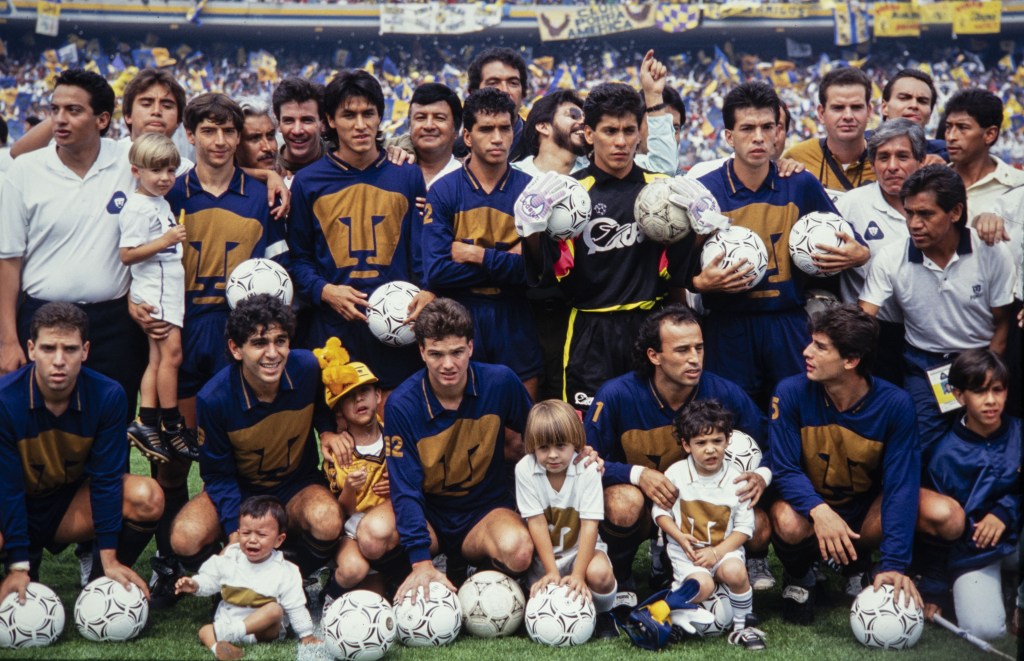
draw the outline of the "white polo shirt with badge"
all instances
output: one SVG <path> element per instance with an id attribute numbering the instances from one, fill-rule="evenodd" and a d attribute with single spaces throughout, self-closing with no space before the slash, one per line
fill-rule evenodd
<path id="1" fill-rule="evenodd" d="M 879 307 L 893 297 L 903 313 L 908 344 L 918 349 L 941 354 L 961 352 L 968 349 L 988 347 L 994 332 L 994 321 L 991 309 L 1008 305 L 1013 302 L 1014 266 L 1008 249 L 1003 242 L 990 247 L 981 241 L 972 229 L 961 229 L 959 244 L 944 270 L 927 257 L 908 239 L 904 242 L 887 246 L 872 258 L 869 275 L 859 299 Z"/>
<path id="2" fill-rule="evenodd" d="M 996 164 L 996 169 L 983 177 L 966 189 L 967 193 L 967 205 L 970 221 L 982 213 L 998 213 L 997 202 L 1003 195 L 1015 188 L 1024 186 L 1024 172 L 1013 167 L 991 154 L 989 156 Z"/>
<path id="3" fill-rule="evenodd" d="M 115 141 L 101 139 L 101 146 L 96 160 L 84 177 L 80 177 L 63 164 L 54 145 L 19 157 L 7 173 L 8 179 L 0 190 L 0 258 L 22 258 L 21 290 L 33 298 L 81 303 L 95 303 L 116 299 L 127 294 L 130 280 L 128 267 L 122 264 L 119 255 L 119 213 L 135 185 L 127 159 L 121 158 Z"/>

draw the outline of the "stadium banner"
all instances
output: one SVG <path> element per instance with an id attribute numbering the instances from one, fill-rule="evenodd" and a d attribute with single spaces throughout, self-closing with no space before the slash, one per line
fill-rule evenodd
<path id="1" fill-rule="evenodd" d="M 919 37 L 921 32 L 921 18 L 916 6 L 902 3 L 898 4 L 877 4 L 872 7 L 873 17 L 873 32 L 876 37 Z"/>
<path id="2" fill-rule="evenodd" d="M 664 32 L 679 33 L 694 29 L 700 26 L 701 10 L 698 6 L 660 3 L 657 9 L 655 26 Z"/>
<path id="3" fill-rule="evenodd" d="M 502 3 L 489 4 L 482 2 L 473 2 L 457 4 L 448 4 L 437 2 L 432 2 L 425 4 L 380 4 L 380 34 L 463 34 L 477 32 L 500 24 L 503 10 Z"/>
<path id="4" fill-rule="evenodd" d="M 849 46 L 866 42 L 870 39 L 868 27 L 868 17 L 866 12 L 848 4 L 836 4 L 833 11 L 834 19 L 834 43 L 838 46 Z"/>
<path id="5" fill-rule="evenodd" d="M 59 32 L 60 4 L 60 0 L 39 0 L 37 7 L 37 16 L 35 33 L 52 37 L 56 37 Z"/>
<path id="6" fill-rule="evenodd" d="M 623 4 L 621 5 L 595 5 L 567 8 L 554 8 L 546 5 L 537 15 L 537 22 L 542 42 L 584 38 L 654 27 L 657 14 L 655 4 Z"/>
<path id="7" fill-rule="evenodd" d="M 991 0 L 983 2 L 972 2 L 958 3 L 954 9 L 953 20 L 953 33 L 957 35 L 974 34 L 999 34 L 1001 27 L 1001 21 L 1002 3 L 998 0 Z"/>
<path id="8" fill-rule="evenodd" d="M 951 24 L 953 21 L 953 16 L 956 4 L 955 2 L 942 2 L 926 3 L 920 2 L 915 4 L 920 16 L 922 25 L 934 25 Z"/>

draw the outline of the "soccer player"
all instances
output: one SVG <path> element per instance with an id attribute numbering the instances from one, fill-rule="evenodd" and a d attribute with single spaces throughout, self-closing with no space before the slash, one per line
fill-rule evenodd
<path id="1" fill-rule="evenodd" d="M 438 83 L 423 83 L 415 89 L 411 98 L 409 111 L 410 137 L 417 163 L 421 169 L 428 191 L 432 183 L 461 167 L 461 162 L 453 156 L 454 146 L 462 126 L 463 108 L 457 94 L 445 85 Z"/>
<path id="2" fill-rule="evenodd" d="M 777 93 L 766 83 L 752 82 L 736 86 L 726 97 L 723 107 L 726 140 L 736 153 L 723 167 L 700 178 L 733 224 L 753 230 L 768 249 L 768 268 L 762 280 L 752 288 L 748 286 L 753 267 L 742 260 L 723 270 L 719 256 L 686 283 L 689 290 L 701 294 L 703 306 L 709 311 L 705 324 L 709 371 L 730 376 L 757 402 L 765 403 L 776 383 L 783 378 L 800 372 L 803 364 L 800 353 L 807 340 L 804 290 L 809 279 L 793 265 L 789 253 L 789 232 L 799 218 L 813 211 L 836 211 L 827 194 L 811 173 L 802 172 L 783 178 L 770 158 L 781 118 Z M 852 237 L 843 235 L 846 242 L 842 247 L 825 249 L 815 255 L 816 264 L 832 273 L 867 262 L 870 252 Z"/>
<path id="3" fill-rule="evenodd" d="M 239 146 L 236 152 L 236 161 L 240 167 L 277 171 L 277 150 L 276 127 L 272 112 L 265 102 L 255 97 L 244 97 L 236 100 L 243 112 L 244 121 Z"/>
<path id="4" fill-rule="evenodd" d="M 29 363 L 0 379 L 0 547 L 6 556 L 8 572 L 0 586 L 0 602 L 14 591 L 23 604 L 29 580 L 38 581 L 43 549 L 57 552 L 71 543 L 95 539 L 99 559 L 93 563 L 93 577 L 106 576 L 126 586 L 132 582 L 148 596 L 148 587 L 131 567 L 150 540 L 163 508 L 163 494 L 154 479 L 125 474 L 128 457 L 126 438 L 127 401 L 123 390 L 116 382 L 82 366 L 90 351 L 88 315 L 71 303 L 54 302 L 43 305 L 33 314 L 28 343 Z M 62 113 L 57 114 L 56 126 L 64 125 Z"/>
<path id="5" fill-rule="evenodd" d="M 875 589 L 886 583 L 894 587 L 896 599 L 911 597 L 920 608 L 922 600 L 908 573 L 919 500 L 920 454 L 912 404 L 906 393 L 883 380 L 870 377 L 878 337 L 877 322 L 854 306 L 845 305 L 829 308 L 811 318 L 811 341 L 804 351 L 805 373 L 781 380 L 772 399 L 769 432 L 769 461 L 778 498 L 770 507 L 774 547 L 784 569 L 783 616 L 788 621 L 804 625 L 813 623 L 815 612 L 815 579 L 811 564 L 817 558 L 848 566 L 847 574 L 865 570 L 872 549 L 880 548 L 881 557 L 872 582 Z M 855 577 L 857 592 L 861 581 Z"/>
<path id="6" fill-rule="evenodd" d="M 969 211 L 962 179 L 949 167 L 934 165 L 924 167 L 912 174 L 903 185 L 901 196 L 907 216 L 908 240 L 887 246 L 874 256 L 865 286 L 860 295 L 860 307 L 874 316 L 889 299 L 895 300 L 906 325 L 906 348 L 904 352 L 904 385 L 913 398 L 917 416 L 922 455 L 926 462 L 930 457 L 931 447 L 953 424 L 950 415 L 942 413 L 929 375 L 948 371 L 948 366 L 961 351 L 974 348 L 988 348 L 1000 354 L 1004 351 L 1011 320 L 1010 307 L 1013 301 L 1014 267 L 1007 247 L 1001 243 L 989 246 L 979 239 L 974 231 L 964 226 Z"/>
<path id="7" fill-rule="evenodd" d="M 385 102 L 379 82 L 363 70 L 342 72 L 329 83 L 325 91 L 324 108 L 330 129 L 336 138 L 338 148 L 313 165 L 303 169 L 293 182 L 294 207 L 288 233 L 292 254 L 291 272 L 297 291 L 310 300 L 314 307 L 309 343 L 321 347 L 328 337 L 338 337 L 355 360 L 366 363 L 379 379 L 385 395 L 415 371 L 418 363 L 415 347 L 394 348 L 384 345 L 369 331 L 365 311 L 370 293 L 386 282 L 401 280 L 419 284 L 422 280 L 421 248 L 422 217 L 414 202 L 417 197 L 427 197 L 422 173 L 415 165 L 393 165 L 381 148 L 379 129 Z M 413 320 L 434 295 L 423 289 L 409 307 L 409 321 Z"/>
<path id="8" fill-rule="evenodd" d="M 405 381 L 388 399 L 384 414 L 391 496 L 401 543 L 413 568 L 395 594 L 398 600 L 435 581 L 454 586 L 431 562 L 431 556 L 441 551 L 448 556 L 448 572 L 461 558 L 479 568 L 495 569 L 516 577 L 529 569 L 534 549 L 527 527 L 514 509 L 515 502 L 506 485 L 505 427 L 522 434 L 531 402 L 519 379 L 506 367 L 472 361 L 474 325 L 467 310 L 453 300 L 441 298 L 426 306 L 415 324 L 416 341 L 426 367 Z M 394 553 L 393 542 L 382 547 Z"/>
<path id="9" fill-rule="evenodd" d="M 274 90 L 272 97 L 272 107 L 284 143 L 280 150 L 278 164 L 290 186 L 291 179 L 301 169 L 315 162 L 328 152 L 328 147 L 322 136 L 323 130 L 322 116 L 323 86 L 299 77 L 290 77 L 282 80 Z"/>
<path id="10" fill-rule="evenodd" d="M 750 435 L 766 450 L 767 419 L 738 385 L 704 370 L 704 337 L 694 312 L 682 304 L 673 304 L 646 316 L 634 340 L 634 371 L 607 381 L 598 391 L 584 419 L 588 442 L 605 461 L 605 518 L 601 525 L 601 532 L 620 583 L 629 586 L 634 555 L 642 542 L 651 535 L 651 504 L 670 509 L 679 492 L 664 476 L 664 470 L 684 457 L 673 433 L 673 421 L 683 406 L 695 400 L 716 399 L 732 413 L 736 427 Z M 764 512 L 757 509 L 757 530 L 751 544 L 750 574 L 758 589 L 768 589 L 774 584 L 765 559 L 770 532 Z M 741 475 L 735 490 L 739 498 L 755 506 L 771 479 L 771 472 L 765 467 Z M 667 570 L 657 552 L 651 561 L 657 578 Z"/>
<path id="11" fill-rule="evenodd" d="M 468 83 L 467 89 L 469 93 L 482 88 L 495 88 L 509 95 L 515 106 L 512 143 L 509 161 L 518 161 L 524 156 L 522 141 L 524 122 L 520 115 L 523 99 L 523 94 L 529 83 L 526 63 L 517 51 L 507 47 L 496 47 L 485 50 L 475 57 L 467 69 Z M 461 140 L 456 140 L 456 152 L 460 157 L 469 152 L 468 144 Z"/>
<path id="12" fill-rule="evenodd" d="M 822 79 L 819 88 L 817 114 L 826 134 L 824 138 L 812 137 L 789 148 L 782 156 L 804 163 L 805 167 L 834 196 L 875 180 L 875 174 L 868 159 L 864 135 L 871 106 L 872 82 L 859 68 L 841 67 L 830 70 Z"/>
<path id="13" fill-rule="evenodd" d="M 188 503 L 175 518 L 170 541 L 183 566 L 194 569 L 212 553 L 220 539 L 227 537 L 229 544 L 239 541 L 240 502 L 253 495 L 273 495 L 285 505 L 291 526 L 292 547 L 296 553 L 296 562 L 305 577 L 325 565 L 335 550 L 343 525 L 341 509 L 318 468 L 318 451 L 315 433 L 331 435 L 336 425 L 324 401 L 319 361 L 311 352 L 289 347 L 294 328 L 294 316 L 290 308 L 272 295 L 260 294 L 242 300 L 229 315 L 225 333 L 233 363 L 223 369 L 200 391 L 197 403 L 200 439 L 200 472 L 205 489 Z M 180 567 L 176 567 L 171 586 L 180 578 Z"/>
<path id="14" fill-rule="evenodd" d="M 434 292 L 454 299 L 468 308 L 474 321 L 474 353 L 479 361 L 506 365 L 519 376 L 531 397 L 536 397 L 543 361 L 532 312 L 525 297 L 527 287 L 524 261 L 515 227 L 514 208 L 517 199 L 531 179 L 529 175 L 510 166 L 507 160 L 512 138 L 514 104 L 508 95 L 494 88 L 485 88 L 471 93 L 465 102 L 463 137 L 471 152 L 462 169 L 437 181 L 430 190 L 423 230 L 423 256 L 424 286 Z"/>

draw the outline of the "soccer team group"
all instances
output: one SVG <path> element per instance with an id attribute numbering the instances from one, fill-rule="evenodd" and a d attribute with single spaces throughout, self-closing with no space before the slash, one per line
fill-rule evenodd
<path id="1" fill-rule="evenodd" d="M 439 83 L 422 84 L 412 95 L 409 133 L 385 147 L 378 132 L 385 103 L 379 82 L 362 70 L 343 71 L 325 86 L 290 77 L 276 87 L 271 104 L 208 92 L 190 99 L 168 70 L 145 69 L 124 89 L 123 115 L 131 135 L 118 142 L 104 138 L 115 109 L 115 93 L 100 75 L 70 69 L 57 78 L 48 119 L 13 146 L 14 163 L 0 177 L 0 546 L 6 565 L 0 600 L 37 579 L 42 555 L 76 544 L 84 581 L 101 576 L 138 585 L 156 608 L 171 608 L 184 592 L 222 597 L 213 620 L 198 635 L 218 658 L 241 658 L 239 643 L 278 639 L 289 626 L 305 643 L 314 639 L 306 587 L 327 567 L 326 600 L 365 586 L 397 599 L 437 582 L 457 586 L 474 567 L 522 578 L 530 594 L 556 582 L 595 604 L 598 637 L 618 636 L 613 608 L 636 604 L 632 564 L 643 541 L 651 540 L 651 587 L 698 583 L 698 602 L 722 584 L 735 615 L 729 642 L 754 650 L 766 645 L 753 613 L 754 591 L 775 587 L 766 556 L 771 545 L 782 565 L 783 617 L 811 625 L 818 583 L 827 571 L 840 571 L 850 593 L 885 585 L 931 612 L 954 613 L 963 628 L 990 639 L 1007 631 L 1000 572 L 1016 571 L 1021 423 L 1005 409 L 1019 399 L 1019 321 L 1024 174 L 989 154 L 1003 120 L 1002 101 L 984 89 L 964 89 L 946 102 L 943 141 L 924 138 L 937 93 L 927 73 L 903 69 L 884 87 L 880 128 L 867 134 L 872 82 L 857 68 L 835 68 L 820 80 L 818 113 L 824 135 L 785 148 L 790 115 L 769 84 L 746 81 L 726 94 L 722 114 L 733 156 L 672 178 L 669 201 L 697 224 L 715 212 L 756 233 L 768 249 L 768 271 L 754 287 L 750 263 L 700 262 L 703 235 L 693 232 L 670 246 L 647 239 L 634 218 L 634 202 L 645 184 L 677 172 L 677 143 L 686 108 L 652 51 L 640 64 L 641 91 L 620 83 L 552 92 L 519 115 L 529 72 L 515 50 L 487 49 L 471 65 L 466 99 Z M 393 280 L 420 286 L 407 311 L 417 342 L 404 348 L 383 344 L 366 327 L 368 295 Z M 224 284 L 235 266 L 257 256 L 286 266 L 297 293 L 293 305 L 261 293 L 228 307 Z M 840 212 L 855 231 L 813 255 L 819 278 L 793 267 L 788 233 L 799 218 L 814 212 Z M 576 178 L 590 197 L 591 217 L 575 239 L 551 239 L 547 223 L 568 189 L 556 173 Z M 724 454 L 734 428 L 754 438 L 765 456 L 759 466 L 737 467 Z M 155 534 L 157 550 L 148 583 L 132 567 Z M 127 473 L 130 445 L 151 460 L 151 477 Z M 182 122 L 196 161 L 181 158 L 170 137 Z M 810 319 L 806 305 L 811 288 L 835 294 Z M 186 475 L 197 460 L 204 488 L 190 495 Z M 692 631 L 685 609 L 672 624 Z"/>

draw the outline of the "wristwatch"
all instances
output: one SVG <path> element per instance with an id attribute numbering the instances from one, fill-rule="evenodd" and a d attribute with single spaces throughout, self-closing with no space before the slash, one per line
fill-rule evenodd
<path id="1" fill-rule="evenodd" d="M 669 105 L 665 102 L 658 104 L 646 108 L 646 112 L 651 113 L 663 110 L 665 108 Z"/>

